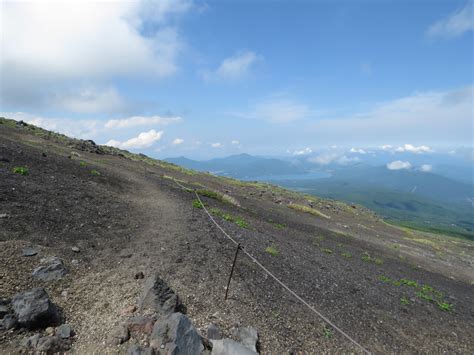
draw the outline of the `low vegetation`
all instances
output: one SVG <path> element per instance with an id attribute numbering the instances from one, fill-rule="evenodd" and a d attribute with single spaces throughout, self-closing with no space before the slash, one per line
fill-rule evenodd
<path id="1" fill-rule="evenodd" d="M 218 201 L 236 206 L 239 206 L 239 203 L 232 197 L 226 194 L 223 194 L 219 192 L 207 189 L 199 189 L 195 191 L 199 194 L 199 195 L 207 197 Z"/>
<path id="2" fill-rule="evenodd" d="M 273 256 L 277 256 L 279 255 L 279 251 L 276 247 L 272 246 L 270 246 L 265 249 L 266 252 Z"/>
<path id="3" fill-rule="evenodd" d="M 192 201 L 192 205 L 194 208 L 203 209 L 203 205 L 202 204 L 199 200 L 195 199 Z"/>
<path id="4" fill-rule="evenodd" d="M 383 260 L 381 258 L 371 257 L 367 252 L 363 254 L 361 258 L 364 262 L 371 263 L 373 263 L 377 265 L 381 265 L 383 264 Z"/>
<path id="5" fill-rule="evenodd" d="M 306 213 L 312 214 L 312 215 L 320 217 L 327 219 L 330 219 L 331 217 L 327 215 L 326 215 L 318 210 L 310 207 L 298 204 L 291 204 L 287 205 L 287 207 L 292 209 Z"/>
<path id="6" fill-rule="evenodd" d="M 410 288 L 414 290 L 414 294 L 418 299 L 432 303 L 436 304 L 439 309 L 445 311 L 453 311 L 454 306 L 446 301 L 444 293 L 439 291 L 435 289 L 431 286 L 427 284 L 422 284 L 414 280 L 403 278 L 395 280 L 381 274 L 378 279 L 383 282 L 391 284 L 398 287 L 405 286 Z M 400 299 L 400 303 L 404 305 L 410 304 L 409 299 L 405 296 Z"/>
<path id="7" fill-rule="evenodd" d="M 239 226 L 239 227 L 247 229 L 249 226 L 248 224 L 243 218 L 239 217 L 235 217 L 228 213 L 222 211 L 217 208 L 210 208 L 210 213 L 221 218 L 222 218 L 227 221 L 232 222 Z M 201 207 L 194 206 L 194 202 L 193 201 L 193 206 L 197 208 L 202 208 L 202 204 Z M 197 200 L 193 200 L 195 201 L 200 202 Z"/>
<path id="8" fill-rule="evenodd" d="M 82 160 L 79 164 L 80 167 L 86 167 L 87 164 L 83 161 Z"/>
<path id="9" fill-rule="evenodd" d="M 90 174 L 94 176 L 100 176 L 101 174 L 100 172 L 94 169 L 90 171 Z"/>
<path id="10" fill-rule="evenodd" d="M 25 176 L 29 175 L 29 171 L 28 168 L 24 167 L 14 167 L 12 170 L 13 173 L 19 174 Z"/>
<path id="11" fill-rule="evenodd" d="M 352 258 L 352 254 L 348 252 L 342 252 L 341 255 L 342 256 L 346 258 Z"/>
<path id="12" fill-rule="evenodd" d="M 334 251 L 328 248 L 324 248 L 322 249 L 321 250 L 321 251 L 327 254 L 332 254 L 333 252 Z"/>

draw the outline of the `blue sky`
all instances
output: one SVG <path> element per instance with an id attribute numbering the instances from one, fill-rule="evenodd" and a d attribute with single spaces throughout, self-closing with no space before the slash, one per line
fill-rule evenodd
<path id="1" fill-rule="evenodd" d="M 410 145 L 445 148 L 472 144 L 473 126 L 473 1 L 461 1 L 205 1 L 179 0 L 123 2 L 80 2 L 2 2 L 0 76 L 0 112 L 5 116 L 24 120 L 58 131 L 158 157 L 180 156 L 204 158 L 244 152 L 266 155 L 281 155 L 314 150 L 334 145 L 360 148 Z"/>

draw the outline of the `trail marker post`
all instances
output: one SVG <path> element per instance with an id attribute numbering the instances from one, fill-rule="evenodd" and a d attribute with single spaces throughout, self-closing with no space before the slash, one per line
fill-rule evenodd
<path id="1" fill-rule="evenodd" d="M 239 249 L 240 249 L 240 243 L 238 243 L 233 262 L 230 275 L 228 281 L 226 289 L 225 298 L 225 300 L 227 300 L 230 284 L 233 273 L 237 258 Z"/>

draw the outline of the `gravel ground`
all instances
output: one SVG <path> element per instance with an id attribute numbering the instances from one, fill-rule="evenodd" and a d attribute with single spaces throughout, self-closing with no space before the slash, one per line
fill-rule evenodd
<path id="1" fill-rule="evenodd" d="M 202 174 L 190 174 L 172 167 L 147 164 L 115 155 L 92 153 L 74 148 L 67 142 L 41 138 L 22 128 L 11 128 L 0 125 L 0 215 L 4 213 L 8 216 L 0 219 L 0 297 L 8 297 L 32 287 L 44 286 L 76 333 L 72 351 L 78 353 L 127 351 L 128 343 L 111 349 L 104 342 L 112 329 L 130 316 L 123 311 L 136 302 L 145 282 L 133 276 L 140 271 L 147 276 L 157 271 L 183 299 L 188 315 L 203 335 L 209 322 L 217 323 L 227 337 L 235 325 L 254 326 L 259 330 L 262 353 L 298 352 L 349 352 L 357 349 L 304 307 L 240 252 L 228 299 L 223 299 L 235 248 L 210 221 L 203 210 L 193 207 L 194 194 L 178 187 L 171 177 L 181 180 L 186 186 L 217 191 L 232 196 L 234 204 L 202 196 L 205 205 L 246 221 L 247 229 L 216 215 L 216 220 L 265 266 L 302 297 L 372 352 L 474 352 L 473 261 L 473 245 L 467 242 L 397 229 L 387 225 L 372 213 L 358 206 L 350 206 L 332 201 L 308 201 L 302 196 L 259 185 L 237 183 Z M 41 282 L 31 277 L 31 272 L 44 256 L 57 256 L 63 259 L 69 271 L 64 279 L 52 282 Z M 452 311 L 445 311 L 416 294 L 420 290 L 395 282 L 400 279 L 413 280 L 443 293 L 443 301 L 453 305 Z M 0 331 L 0 352 L 16 352 L 20 341 L 31 333 L 24 330 Z M 287 208 L 288 203 L 309 204 L 331 218 L 324 218 Z M 28 246 L 36 247 L 38 255 L 30 257 L 22 257 L 22 249 Z M 29 175 L 24 176 L 11 172 L 16 165 L 29 168 Z M 71 251 L 72 246 L 79 247 L 80 253 Z M 273 255 L 266 250 L 274 247 Z"/>

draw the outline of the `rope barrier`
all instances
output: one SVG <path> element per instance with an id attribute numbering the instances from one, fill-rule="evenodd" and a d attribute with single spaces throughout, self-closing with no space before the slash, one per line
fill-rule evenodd
<path id="1" fill-rule="evenodd" d="M 291 289 L 257 260 L 254 256 L 249 253 L 244 247 L 240 246 L 240 249 L 258 266 L 266 273 L 271 277 L 279 284 L 299 301 L 338 332 L 365 353 L 365 354 L 370 355 L 371 353 L 364 347 L 337 326 L 325 316 L 318 311 L 301 297 L 297 293 Z M 236 245 L 240 244 L 234 239 L 218 224 L 214 218 L 207 209 L 195 189 L 192 189 L 204 210 L 211 220 L 224 235 L 231 241 Z M 179 187 L 185 190 L 189 189 L 179 183 L 175 178 L 174 180 Z"/>

